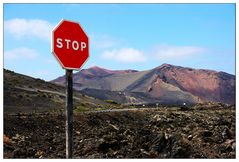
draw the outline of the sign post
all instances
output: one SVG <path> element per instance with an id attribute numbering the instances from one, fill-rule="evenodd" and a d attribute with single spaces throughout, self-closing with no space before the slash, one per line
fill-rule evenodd
<path id="1" fill-rule="evenodd" d="M 73 81 L 72 77 L 73 73 L 73 70 L 79 70 L 89 57 L 89 47 L 88 38 L 86 34 L 78 22 L 74 22 L 66 20 L 61 20 L 59 24 L 56 26 L 52 32 L 52 52 L 64 70 L 66 68 L 66 124 L 65 128 L 66 132 L 66 158 L 72 158 L 73 152 Z"/>
<path id="2" fill-rule="evenodd" d="M 73 139 L 73 95 L 72 88 L 73 90 L 72 81 L 72 70 L 66 70 L 66 81 L 67 89 L 66 94 L 67 98 L 66 107 L 66 158 L 72 158 Z"/>

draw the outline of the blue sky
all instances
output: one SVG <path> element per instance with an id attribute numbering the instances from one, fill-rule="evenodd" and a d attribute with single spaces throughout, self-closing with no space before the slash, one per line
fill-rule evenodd
<path id="1" fill-rule="evenodd" d="M 196 68 L 210 69 L 235 74 L 235 5 L 231 4 L 4 4 L 4 67 L 17 72 L 46 80 L 51 80 L 65 73 L 51 53 L 51 31 L 54 27 L 62 18 L 80 22 L 90 40 L 90 58 L 82 68 L 88 68 L 92 66 L 98 66 L 109 69 L 126 69 L 147 70 L 159 66 L 164 63 Z"/>

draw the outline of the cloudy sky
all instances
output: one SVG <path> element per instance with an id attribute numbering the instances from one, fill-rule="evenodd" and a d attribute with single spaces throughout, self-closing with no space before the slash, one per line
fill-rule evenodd
<path id="1" fill-rule="evenodd" d="M 64 71 L 55 59 L 51 52 L 51 31 L 62 18 L 79 22 L 89 37 L 90 41 L 90 58 L 82 68 L 88 68 L 92 66 L 98 66 L 109 69 L 126 69 L 147 70 L 165 63 L 195 68 L 210 69 L 235 74 L 235 6 L 232 4 L 4 4 L 4 67 L 17 72 L 46 80 L 52 80 L 59 76 L 64 75 Z"/>

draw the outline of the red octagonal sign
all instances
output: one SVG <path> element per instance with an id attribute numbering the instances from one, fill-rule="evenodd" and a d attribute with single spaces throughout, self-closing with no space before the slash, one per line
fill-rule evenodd
<path id="1" fill-rule="evenodd" d="M 89 47 L 88 38 L 86 34 L 82 28 L 81 27 L 79 23 L 66 20 L 61 20 L 59 24 L 56 26 L 52 32 L 52 53 L 54 54 L 58 61 L 64 69 L 70 69 L 79 70 L 84 63 L 88 58 L 89 56 Z"/>

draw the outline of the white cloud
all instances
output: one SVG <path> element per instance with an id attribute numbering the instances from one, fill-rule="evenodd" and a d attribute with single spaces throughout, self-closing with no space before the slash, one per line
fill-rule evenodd
<path id="1" fill-rule="evenodd" d="M 26 37 L 30 38 L 34 37 L 49 41 L 51 36 L 51 32 L 54 26 L 50 23 L 47 21 L 39 19 L 30 19 L 32 20 L 21 19 L 15 18 L 17 19 L 6 20 L 4 23 L 4 30 L 9 33 L 13 35 L 12 36 L 18 39 L 24 38 Z"/>
<path id="2" fill-rule="evenodd" d="M 166 61 L 164 60 L 178 59 L 182 60 L 187 59 L 202 53 L 206 51 L 206 49 L 204 48 L 199 47 L 195 46 L 174 46 L 164 45 L 160 45 L 158 46 L 153 48 L 152 52 L 154 56 L 158 59 L 162 60 Z"/>
<path id="3" fill-rule="evenodd" d="M 98 49 L 102 49 L 111 48 L 116 46 L 120 44 L 120 41 L 108 35 L 107 35 L 91 34 L 90 37 L 90 41 L 92 45 L 93 48 Z"/>
<path id="4" fill-rule="evenodd" d="M 103 52 L 102 57 L 102 58 L 110 60 L 114 60 L 120 62 L 130 63 L 135 62 L 145 62 L 147 59 L 142 52 L 136 49 L 132 48 L 121 48 L 123 49 L 115 50 L 107 51 Z"/>
<path id="5" fill-rule="evenodd" d="M 38 53 L 33 49 L 28 48 L 24 47 L 20 48 L 17 48 L 4 52 L 4 58 L 9 60 L 20 59 L 34 59 L 38 57 Z"/>
<path id="6" fill-rule="evenodd" d="M 159 60 L 165 62 L 169 62 L 182 60 L 186 60 L 202 53 L 206 51 L 206 49 L 201 47 L 193 46 L 173 46 L 167 45 L 163 44 L 165 45 L 160 45 L 152 48 L 147 52 L 143 53 L 143 52 L 133 48 L 123 48 L 116 50 L 117 49 L 112 50 L 108 50 L 104 52 L 103 51 L 102 58 L 110 60 L 114 60 L 120 62 L 130 63 L 135 62 L 144 62 L 150 58 L 150 60 Z M 146 57 L 146 54 L 152 55 L 147 57 Z"/>

